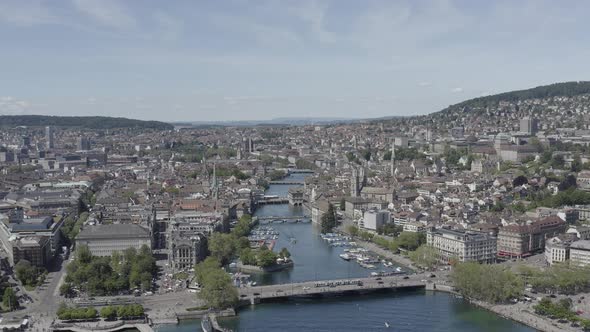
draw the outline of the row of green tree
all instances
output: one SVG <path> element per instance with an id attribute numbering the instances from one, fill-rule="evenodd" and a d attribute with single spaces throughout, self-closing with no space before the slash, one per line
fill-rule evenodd
<path id="1" fill-rule="evenodd" d="M 388 249 L 396 253 L 400 248 L 404 250 L 411 251 L 415 250 L 426 242 L 426 236 L 424 233 L 416 232 L 402 232 L 396 237 L 391 240 L 367 231 L 361 230 L 355 226 L 351 225 L 347 227 L 348 233 L 355 237 L 358 237 L 365 241 L 371 241 L 380 246 Z"/>
<path id="2" fill-rule="evenodd" d="M 120 319 L 128 319 L 142 317 L 144 316 L 144 309 L 142 305 L 138 304 L 129 304 L 131 305 L 110 306 L 106 306 L 101 308 L 100 312 L 100 316 L 105 319 L 111 320 Z"/>
<path id="3" fill-rule="evenodd" d="M 566 263 L 561 264 L 555 264 L 543 270 L 528 266 L 523 265 L 519 266 L 517 271 L 531 286 L 533 290 L 545 293 L 558 293 L 571 295 L 586 291 L 590 288 L 590 268 L 573 265 Z"/>
<path id="4" fill-rule="evenodd" d="M 112 295 L 135 288 L 140 288 L 143 290 L 147 290 L 151 289 L 152 283 L 152 279 L 158 271 L 150 249 L 145 245 L 140 248 L 139 252 L 133 248 L 126 249 L 123 253 L 115 252 L 109 257 L 103 257 L 93 256 L 90 252 L 87 246 L 81 246 L 77 248 L 75 260 L 67 266 L 67 273 L 64 284 L 60 288 L 61 294 L 67 297 L 75 296 L 74 288 L 87 293 L 93 296 Z"/>
<path id="5" fill-rule="evenodd" d="M 494 265 L 480 264 L 476 262 L 463 262 L 455 265 L 450 276 L 456 290 L 460 292 L 466 298 L 483 301 L 490 303 L 506 303 L 514 298 L 518 298 L 524 293 L 524 283 L 521 277 L 505 266 L 499 265 Z"/>
<path id="6" fill-rule="evenodd" d="M 97 318 L 99 312 L 93 307 L 69 307 L 63 302 L 57 310 L 57 317 L 61 320 L 89 320 Z"/>
<path id="7" fill-rule="evenodd" d="M 69 244 L 73 243 L 81 228 L 88 218 L 89 214 L 88 212 L 82 212 L 77 219 L 72 215 L 68 215 L 64 221 L 62 226 L 61 231 L 68 243 Z"/>
<path id="8" fill-rule="evenodd" d="M 2 300 L 2 306 L 5 312 L 6 311 L 11 311 L 15 310 L 19 308 L 19 304 L 18 299 L 12 287 L 8 287 L 4 289 Z"/>
<path id="9" fill-rule="evenodd" d="M 579 317 L 576 312 L 572 311 L 572 300 L 568 298 L 562 299 L 556 302 L 552 302 L 550 298 L 545 297 L 538 302 L 533 308 L 534 308 L 536 314 L 549 317 L 555 319 L 564 319 L 569 321 L 573 323 L 579 323 L 580 325 L 585 331 L 590 330 L 590 320 Z"/>

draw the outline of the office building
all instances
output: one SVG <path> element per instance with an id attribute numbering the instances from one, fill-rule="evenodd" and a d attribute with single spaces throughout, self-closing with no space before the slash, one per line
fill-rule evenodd
<path id="1" fill-rule="evenodd" d="M 50 150 L 55 148 L 54 141 L 54 128 L 50 126 L 46 126 L 48 127 L 45 127 L 45 132 L 46 146 L 47 150 Z"/>
<path id="2" fill-rule="evenodd" d="M 520 132 L 525 134 L 532 135 L 536 135 L 536 134 L 538 130 L 538 122 L 536 118 L 532 117 L 525 117 L 520 120 Z"/>

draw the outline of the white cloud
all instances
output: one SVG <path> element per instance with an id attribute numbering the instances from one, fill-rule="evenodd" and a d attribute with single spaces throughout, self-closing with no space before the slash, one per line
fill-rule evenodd
<path id="1" fill-rule="evenodd" d="M 157 34 L 160 37 L 165 40 L 177 40 L 181 35 L 184 29 L 184 22 L 176 17 L 170 15 L 159 11 L 154 14 L 154 18 L 159 28 Z"/>
<path id="2" fill-rule="evenodd" d="M 45 7 L 38 1 L 12 1 L 9 0 L 5 1 L 0 1 L 0 22 L 4 22 L 10 24 L 18 26 L 32 26 L 42 24 L 51 24 L 57 22 L 57 18 Z"/>
<path id="3" fill-rule="evenodd" d="M 135 18 L 129 14 L 125 8 L 116 2 L 109 0 L 72 0 L 75 7 L 80 11 L 91 17 L 103 25 L 120 29 L 127 29 L 137 27 L 137 22 Z"/>
<path id="4" fill-rule="evenodd" d="M 453 93 L 460 93 L 464 91 L 464 89 L 460 87 L 455 87 L 457 88 L 454 88 L 450 91 Z"/>
<path id="5" fill-rule="evenodd" d="M 27 101 L 18 99 L 10 96 L 0 97 L 0 114 L 7 115 L 13 115 L 24 114 L 29 112 L 31 108 L 31 103 Z"/>
<path id="6" fill-rule="evenodd" d="M 296 17 L 308 24 L 308 26 L 313 38 L 321 42 L 328 43 L 332 43 L 336 41 L 336 36 L 333 32 L 329 31 L 325 28 L 326 6 L 325 4 L 315 0 L 310 0 L 308 1 L 300 1 L 294 2 L 292 6 L 288 8 L 288 11 Z"/>

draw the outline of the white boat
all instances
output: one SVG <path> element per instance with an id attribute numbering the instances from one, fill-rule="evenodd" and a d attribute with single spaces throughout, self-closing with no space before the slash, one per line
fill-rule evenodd
<path id="1" fill-rule="evenodd" d="M 385 322 L 385 327 L 388 328 L 390 327 L 390 324 L 387 322 Z"/>
<path id="2" fill-rule="evenodd" d="M 347 253 L 343 253 L 343 254 L 338 255 L 343 259 L 347 261 L 351 260 L 352 258 L 352 256 Z"/>

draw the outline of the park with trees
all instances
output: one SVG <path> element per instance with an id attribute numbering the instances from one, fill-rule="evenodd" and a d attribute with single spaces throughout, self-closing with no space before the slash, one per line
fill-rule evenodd
<path id="1" fill-rule="evenodd" d="M 508 267 L 500 265 L 494 265 L 480 264 L 476 262 L 460 262 L 454 265 L 450 277 L 456 290 L 468 299 L 477 300 L 495 304 L 508 303 L 511 299 L 518 298 L 524 293 L 524 282 L 520 275 L 514 272 Z"/>
<path id="2" fill-rule="evenodd" d="M 115 295 L 129 291 L 133 289 L 139 289 L 146 291 L 152 289 L 152 278 L 157 274 L 157 268 L 150 249 L 146 246 L 142 246 L 138 252 L 133 248 L 129 248 L 120 253 L 115 251 L 111 257 L 103 257 L 93 256 L 90 252 L 87 246 L 81 246 L 77 248 L 75 260 L 67 266 L 67 273 L 64 284 L 60 288 L 60 293 L 65 296 L 74 296 L 74 290 L 86 293 L 92 296 Z"/>

